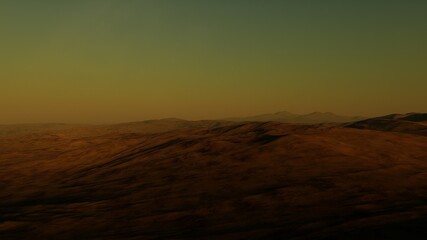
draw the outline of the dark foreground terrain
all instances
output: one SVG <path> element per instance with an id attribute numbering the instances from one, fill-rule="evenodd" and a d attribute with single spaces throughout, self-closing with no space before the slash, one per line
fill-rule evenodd
<path id="1" fill-rule="evenodd" d="M 150 133 L 138 131 L 97 131 L 96 135 L 61 129 L 43 133 L 14 136 L 10 134 L 0 139 L 0 239 L 391 239 L 427 239 L 427 136 L 415 133 L 425 131 L 425 121 L 416 118 L 416 127 L 411 126 L 410 119 L 391 119 L 378 121 L 404 121 L 405 127 L 375 129 L 379 123 L 375 120 L 340 126 L 328 125 L 295 125 L 271 122 L 258 123 L 204 124 L 191 128 L 180 129 L 172 128 L 167 132 Z"/>

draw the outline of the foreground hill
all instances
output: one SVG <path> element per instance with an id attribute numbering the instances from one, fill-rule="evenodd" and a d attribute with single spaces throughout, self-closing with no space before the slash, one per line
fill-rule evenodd
<path id="1" fill-rule="evenodd" d="M 39 136 L 0 140 L 0 239 L 324 239 L 425 239 L 427 219 L 427 137 L 416 135 L 336 127 L 296 125 L 269 122 L 237 124 L 229 126 L 186 129 L 154 134 L 131 133 L 84 137 L 48 134 Z"/>
<path id="2" fill-rule="evenodd" d="M 260 122 L 273 121 L 286 123 L 309 124 L 332 123 L 339 123 L 359 121 L 365 118 L 361 117 L 356 117 L 342 116 L 329 112 L 315 112 L 307 114 L 302 114 L 302 115 L 290 113 L 285 111 L 281 111 L 283 112 L 279 112 L 271 114 L 266 114 L 240 118 L 229 118 L 224 120 L 230 121 L 247 122 Z"/>
<path id="3" fill-rule="evenodd" d="M 348 127 L 362 129 L 367 129 L 383 131 L 389 131 L 407 133 L 411 134 L 415 134 L 427 136 L 427 113 L 410 113 L 406 114 L 393 114 L 380 117 L 372 118 L 352 123 L 345 125 Z"/>

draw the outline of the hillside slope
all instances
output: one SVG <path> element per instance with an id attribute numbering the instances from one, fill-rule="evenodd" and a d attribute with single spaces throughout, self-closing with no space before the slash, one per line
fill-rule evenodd
<path id="1" fill-rule="evenodd" d="M 284 111 L 271 114 L 265 114 L 254 116 L 248 117 L 234 118 L 230 118 L 224 119 L 228 121 L 247 122 L 260 122 L 273 121 L 286 123 L 305 124 L 335 123 L 339 123 L 359 121 L 365 118 L 361 117 L 356 117 L 342 116 L 329 112 L 315 112 L 307 114 L 295 114 Z"/>
<path id="2" fill-rule="evenodd" d="M 404 133 L 422 135 L 427 136 L 427 113 L 409 113 L 407 114 L 393 114 L 380 117 L 372 118 L 348 124 L 346 126 L 351 128 L 366 129 L 385 131 L 401 132 Z"/>
<path id="3" fill-rule="evenodd" d="M 0 139 L 0 239 L 323 239 L 359 239 L 373 236 L 377 239 L 425 239 L 427 219 L 427 138 L 423 136 L 345 128 L 268 123 L 250 123 L 214 128 L 187 129 L 155 134 L 114 134 L 92 137 L 68 137 L 50 134 L 32 138 Z"/>

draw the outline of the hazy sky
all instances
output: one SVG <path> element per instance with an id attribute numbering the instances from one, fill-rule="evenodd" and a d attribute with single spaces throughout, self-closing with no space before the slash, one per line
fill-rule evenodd
<path id="1" fill-rule="evenodd" d="M 0 0 L 0 123 L 45 122 L 117 122 L 169 117 L 192 119 L 207 119 L 258 114 L 285 110 L 297 113 L 328 111 L 346 115 L 378 115 L 396 112 L 427 112 L 427 0 L 347 0 L 127 0 Z"/>

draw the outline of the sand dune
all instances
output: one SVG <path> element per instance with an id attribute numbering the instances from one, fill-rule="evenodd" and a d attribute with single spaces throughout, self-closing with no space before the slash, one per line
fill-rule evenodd
<path id="1" fill-rule="evenodd" d="M 0 239 L 324 239 L 359 239 L 369 237 L 376 239 L 425 239 L 427 218 L 427 137 L 393 132 L 383 132 L 350 128 L 309 125 L 294 125 L 272 122 L 260 123 L 246 123 L 215 127 L 210 125 L 158 133 L 111 133 L 104 135 L 80 137 L 48 134 L 0 140 Z"/>

